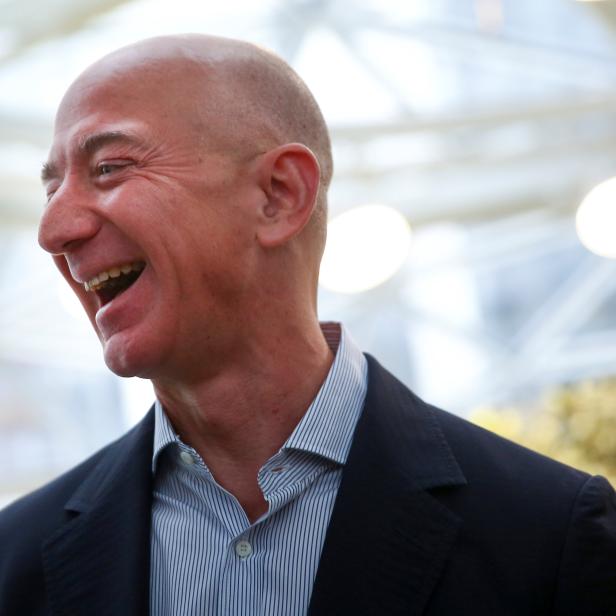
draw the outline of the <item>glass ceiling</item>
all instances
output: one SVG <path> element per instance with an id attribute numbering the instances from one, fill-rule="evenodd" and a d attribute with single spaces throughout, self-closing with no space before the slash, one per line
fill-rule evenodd
<path id="1" fill-rule="evenodd" d="M 578 243 L 573 222 L 576 207 L 592 185 L 616 173 L 616 19 L 608 3 L 565 0 L 283 0 L 205 2 L 195 0 L 83 1 L 0 0 L 0 252 L 0 421 L 11 444 L 28 442 L 38 468 L 10 472 L 22 478 L 6 490 L 19 491 L 43 475 L 45 465 L 57 470 L 72 462 L 58 453 L 67 431 L 56 426 L 79 424 L 86 450 L 100 445 L 144 412 L 151 394 L 142 384 L 112 378 L 103 366 L 95 335 L 36 242 L 36 226 L 44 200 L 37 176 L 50 142 L 53 114 L 66 87 L 84 67 L 112 49 L 149 35 L 193 31 L 243 38 L 264 45 L 285 57 L 308 83 L 322 107 L 333 134 L 336 172 L 331 199 L 331 215 L 368 203 L 383 203 L 399 210 L 413 227 L 412 249 L 406 263 L 391 280 L 372 290 L 353 296 L 321 290 L 321 316 L 345 320 L 363 348 L 375 354 L 423 396 L 460 414 L 486 402 L 513 401 L 536 395 L 553 384 L 612 373 L 616 358 L 615 271 L 613 262 L 591 255 Z M 48 435 L 56 446 L 40 446 L 40 434 Z"/>

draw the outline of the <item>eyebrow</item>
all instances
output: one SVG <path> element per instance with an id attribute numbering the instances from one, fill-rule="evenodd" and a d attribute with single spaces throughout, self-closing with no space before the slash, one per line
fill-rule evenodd
<path id="1" fill-rule="evenodd" d="M 124 131 L 105 131 L 87 136 L 80 140 L 78 147 L 79 151 L 91 155 L 106 145 L 113 143 L 122 143 L 132 145 L 143 145 L 143 141 L 134 134 Z M 42 183 L 44 183 L 59 176 L 59 171 L 57 166 L 54 162 L 48 161 L 42 165 L 41 176 Z"/>
<path id="2" fill-rule="evenodd" d="M 126 131 L 106 131 L 86 136 L 79 142 L 79 150 L 91 155 L 104 146 L 110 143 L 123 143 L 131 145 L 142 145 L 143 141 L 134 134 Z"/>

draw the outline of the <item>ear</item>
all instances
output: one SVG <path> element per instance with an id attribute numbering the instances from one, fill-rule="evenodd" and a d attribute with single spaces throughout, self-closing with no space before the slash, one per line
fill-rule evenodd
<path id="1" fill-rule="evenodd" d="M 266 198 L 258 213 L 257 237 L 260 244 L 265 248 L 281 246 L 300 233 L 309 220 L 316 205 L 320 176 L 320 169 L 317 159 L 310 149 L 298 142 L 280 146 L 266 153 L 260 160 L 259 181 Z"/>

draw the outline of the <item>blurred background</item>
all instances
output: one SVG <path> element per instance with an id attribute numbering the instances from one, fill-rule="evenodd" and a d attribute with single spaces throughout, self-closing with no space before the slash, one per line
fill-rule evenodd
<path id="1" fill-rule="evenodd" d="M 563 0 L 231 0 L 0 0 L 0 506 L 52 477 L 117 436 L 143 416 L 154 398 L 148 382 L 115 378 L 104 366 L 96 337 L 76 301 L 36 242 L 36 226 L 45 201 L 38 177 L 51 140 L 53 114 L 65 89 L 81 70 L 107 52 L 138 39 L 159 34 L 194 31 L 247 39 L 272 49 L 292 64 L 312 89 L 332 130 L 336 171 L 330 199 L 330 234 L 322 271 L 320 317 L 344 321 L 355 339 L 426 400 L 578 465 L 610 474 L 616 461 L 616 341 L 616 187 L 607 180 L 616 175 L 616 2 Z"/>

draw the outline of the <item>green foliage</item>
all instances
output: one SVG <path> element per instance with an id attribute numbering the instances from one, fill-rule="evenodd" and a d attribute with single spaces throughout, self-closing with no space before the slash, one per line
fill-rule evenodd
<path id="1" fill-rule="evenodd" d="M 539 403 L 531 408 L 479 408 L 470 415 L 472 421 L 509 439 L 570 465 L 591 473 L 604 475 L 616 486 L 616 378 L 593 382 L 584 382 L 562 388 L 549 394 Z"/>

